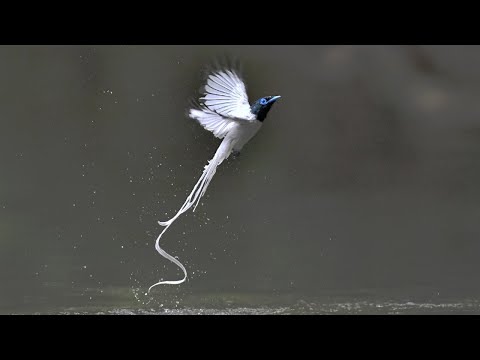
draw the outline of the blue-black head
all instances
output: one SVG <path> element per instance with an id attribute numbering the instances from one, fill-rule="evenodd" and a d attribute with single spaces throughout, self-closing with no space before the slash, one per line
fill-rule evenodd
<path id="1" fill-rule="evenodd" d="M 258 99 L 251 107 L 251 112 L 256 115 L 257 119 L 258 120 L 262 122 L 263 122 L 272 106 L 281 96 L 268 96 Z"/>

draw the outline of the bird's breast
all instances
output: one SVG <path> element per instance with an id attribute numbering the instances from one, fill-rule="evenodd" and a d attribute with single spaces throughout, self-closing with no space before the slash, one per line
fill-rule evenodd
<path id="1" fill-rule="evenodd" d="M 262 123 L 258 121 L 249 121 L 244 123 L 237 123 L 237 126 L 233 129 L 230 134 L 232 140 L 233 146 L 233 150 L 240 151 L 243 146 L 258 132 L 262 125 Z"/>

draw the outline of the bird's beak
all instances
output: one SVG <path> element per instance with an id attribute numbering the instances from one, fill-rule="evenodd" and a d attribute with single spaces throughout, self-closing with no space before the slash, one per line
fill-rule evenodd
<path id="1" fill-rule="evenodd" d="M 280 98 L 282 97 L 280 96 L 274 96 L 267 102 L 269 103 L 273 103 L 279 99 Z"/>

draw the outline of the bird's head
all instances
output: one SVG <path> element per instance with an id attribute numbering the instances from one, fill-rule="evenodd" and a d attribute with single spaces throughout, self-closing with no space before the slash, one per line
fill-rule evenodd
<path id="1" fill-rule="evenodd" d="M 267 96 L 259 99 L 251 106 L 251 110 L 252 114 L 256 115 L 257 120 L 262 121 L 266 118 L 267 114 L 272 106 L 281 96 Z"/>

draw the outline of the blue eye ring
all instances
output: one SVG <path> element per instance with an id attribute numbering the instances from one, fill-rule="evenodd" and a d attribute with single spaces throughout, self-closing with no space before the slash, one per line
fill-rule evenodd
<path id="1" fill-rule="evenodd" d="M 263 97 L 260 101 L 261 106 L 262 105 L 266 105 L 267 104 L 267 100 L 264 98 Z"/>

